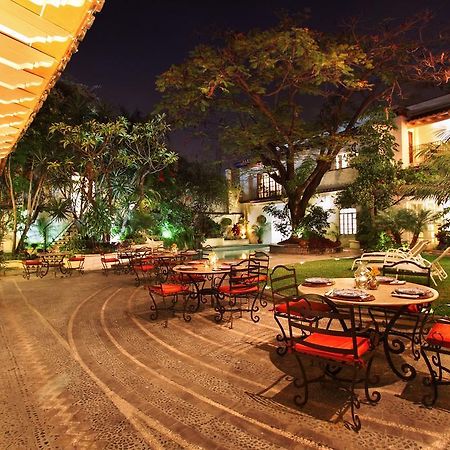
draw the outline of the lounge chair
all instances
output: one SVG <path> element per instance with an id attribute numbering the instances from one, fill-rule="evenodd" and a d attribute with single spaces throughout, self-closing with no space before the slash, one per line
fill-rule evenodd
<path id="1" fill-rule="evenodd" d="M 357 265 L 364 262 L 369 263 L 377 263 L 381 265 L 392 263 L 400 260 L 407 259 L 413 259 L 419 256 L 420 254 L 430 242 L 429 240 L 419 240 L 411 249 L 407 250 L 399 249 L 390 249 L 385 252 L 368 252 L 364 253 L 358 258 L 354 259 L 351 270 L 354 270 Z M 419 257 L 420 262 L 423 258 Z"/>
<path id="2" fill-rule="evenodd" d="M 390 273 L 409 275 L 422 275 L 427 276 L 428 285 L 430 285 L 430 280 L 433 281 L 434 285 L 437 285 L 436 278 L 441 281 L 447 278 L 448 275 L 440 263 L 441 259 L 448 255 L 450 252 L 450 247 L 447 247 L 440 255 L 431 262 L 420 257 L 410 258 L 400 260 L 389 263 L 383 265 L 383 274 Z"/>

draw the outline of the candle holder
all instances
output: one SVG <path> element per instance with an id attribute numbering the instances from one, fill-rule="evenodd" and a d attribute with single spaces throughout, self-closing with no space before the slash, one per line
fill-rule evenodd
<path id="1" fill-rule="evenodd" d="M 218 257 L 216 253 L 215 252 L 211 252 L 208 256 L 209 265 L 213 268 L 216 268 L 218 260 Z"/>

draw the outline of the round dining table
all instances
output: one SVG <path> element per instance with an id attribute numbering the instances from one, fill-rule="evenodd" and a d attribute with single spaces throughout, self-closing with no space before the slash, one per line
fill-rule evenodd
<path id="1" fill-rule="evenodd" d="M 433 288 L 409 282 L 398 284 L 380 283 L 377 289 L 364 291 L 369 295 L 367 301 L 356 298 L 340 299 L 336 297 L 330 297 L 326 294 L 336 289 L 351 289 L 355 288 L 355 278 L 334 278 L 330 280 L 330 284 L 319 284 L 315 285 L 311 283 L 303 284 L 299 284 L 299 291 L 306 294 L 319 294 L 328 297 L 334 302 L 340 304 L 348 304 L 352 303 L 359 306 L 376 307 L 403 307 L 411 305 L 420 305 L 434 301 L 439 297 L 439 292 Z M 400 296 L 394 293 L 396 288 L 413 289 L 424 289 L 431 294 L 425 298 L 420 298 L 419 296 L 409 295 Z M 395 278 L 392 283 L 396 283 Z"/>
<path id="2" fill-rule="evenodd" d="M 195 260 L 185 263 L 177 265 L 172 268 L 174 272 L 184 276 L 185 281 L 188 281 L 194 288 L 190 297 L 197 301 L 188 307 L 186 302 L 186 307 L 184 312 L 185 320 L 190 320 L 190 313 L 196 312 L 199 308 L 201 303 L 206 303 L 205 297 L 210 295 L 212 305 L 218 313 L 216 317 L 216 321 L 220 321 L 222 314 L 220 314 L 220 305 L 218 295 L 218 288 L 224 279 L 226 275 L 230 273 L 232 264 L 235 264 L 241 260 L 225 261 L 219 261 L 214 266 L 210 265 L 208 260 Z"/>
<path id="3" fill-rule="evenodd" d="M 379 322 L 387 322 L 381 336 L 385 355 L 388 363 L 394 373 L 401 379 L 405 381 L 412 380 L 416 375 L 416 369 L 404 360 L 398 368 L 392 355 L 400 355 L 407 349 L 404 343 L 399 337 L 410 340 L 412 356 L 416 361 L 421 357 L 419 348 L 423 334 L 423 328 L 426 323 L 431 307 L 431 303 L 439 297 L 439 292 L 433 288 L 409 282 L 399 282 L 395 279 L 386 283 L 380 283 L 376 290 L 364 290 L 367 297 L 344 298 L 334 295 L 335 291 L 355 289 L 355 278 L 330 278 L 327 284 L 303 283 L 299 285 L 299 291 L 304 294 L 317 294 L 322 295 L 337 305 L 352 305 L 367 310 L 373 321 L 375 318 L 372 311 L 381 311 L 383 315 Z M 411 332 L 395 327 L 399 320 L 406 317 L 412 319 L 413 327 Z M 426 296 L 396 293 L 399 288 L 404 292 L 412 292 L 420 290 L 426 292 Z"/>

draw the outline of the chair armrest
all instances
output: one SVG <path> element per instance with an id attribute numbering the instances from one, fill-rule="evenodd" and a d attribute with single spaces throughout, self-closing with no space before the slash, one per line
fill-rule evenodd
<path id="1" fill-rule="evenodd" d="M 383 264 L 383 269 L 386 268 L 393 268 L 400 265 L 411 265 L 416 267 L 422 270 L 429 270 L 431 266 L 431 264 L 425 265 L 418 261 L 413 259 L 402 259 L 400 260 L 388 263 Z M 414 268 L 412 268 L 411 271 L 414 271 Z"/>

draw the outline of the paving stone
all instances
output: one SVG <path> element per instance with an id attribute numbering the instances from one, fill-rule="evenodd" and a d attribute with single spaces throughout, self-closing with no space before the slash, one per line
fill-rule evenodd
<path id="1" fill-rule="evenodd" d="M 340 414 L 347 397 L 335 384 L 316 384 L 311 388 L 309 401 L 302 410 L 295 406 L 293 379 L 297 372 L 294 357 L 277 355 L 276 328 L 269 307 L 262 311 L 260 323 L 255 324 L 247 317 L 235 317 L 232 330 L 225 324 L 216 324 L 210 305 L 204 305 L 187 324 L 180 314 L 163 315 L 156 321 L 150 321 L 150 305 L 146 291 L 135 287 L 132 275 L 111 275 L 107 277 L 96 271 L 87 271 L 84 276 L 24 280 L 19 276 L 0 277 L 0 449 L 161 449 L 199 448 L 212 449 L 290 449 L 323 448 L 349 449 L 426 448 L 450 448 L 450 389 L 442 388 L 437 405 L 432 409 L 423 408 L 419 402 L 426 388 L 420 383 L 426 371 L 422 361 L 416 362 L 419 378 L 408 384 L 397 380 L 387 368 L 381 352 L 375 357 L 375 371 L 381 375 L 377 388 L 382 392 L 381 402 L 375 407 L 363 404 L 359 412 L 363 428 L 358 434 L 346 429 Z M 349 412 L 344 409 L 343 417 L 349 419 Z"/>

